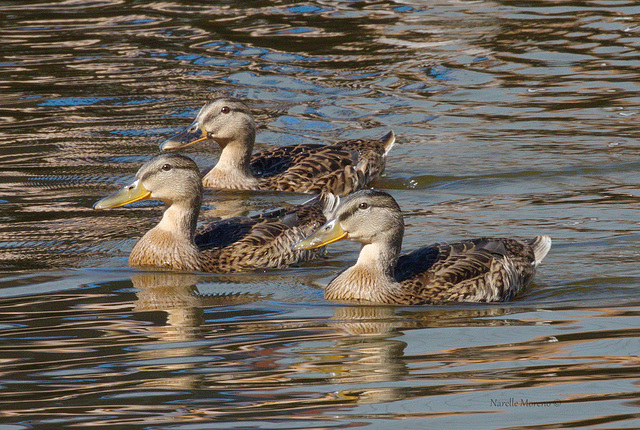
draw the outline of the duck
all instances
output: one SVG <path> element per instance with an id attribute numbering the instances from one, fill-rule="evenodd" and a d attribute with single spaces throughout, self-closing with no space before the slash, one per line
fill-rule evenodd
<path id="1" fill-rule="evenodd" d="M 341 197 L 365 187 L 373 180 L 381 175 L 385 169 L 386 157 L 396 140 L 392 130 L 379 139 L 365 140 L 361 139 L 349 140 L 330 145 L 314 144 L 301 144 L 277 147 L 253 154 L 256 134 L 256 124 L 250 109 L 240 99 L 222 94 L 217 94 L 202 107 L 192 124 L 160 145 L 162 151 L 179 149 L 201 141 L 214 140 L 222 149 L 218 162 L 203 178 L 203 186 L 218 189 L 245 190 L 269 190 L 316 194 L 327 192 Z"/>
<path id="2" fill-rule="evenodd" d="M 508 238 L 479 238 L 450 243 L 438 243 L 423 247 L 400 256 L 404 232 L 404 222 L 400 207 L 391 195 L 383 191 L 371 189 L 358 191 L 340 200 L 327 222 L 312 234 L 294 246 L 295 250 L 314 249 L 341 240 L 353 240 L 362 244 L 357 263 L 342 272 L 329 283 L 325 290 L 325 296 L 327 300 L 368 302 L 399 305 L 438 304 L 449 302 L 496 302 L 509 300 L 530 283 L 534 276 L 536 269 L 551 248 L 551 238 L 544 234 L 525 241 Z"/>
<path id="3" fill-rule="evenodd" d="M 166 205 L 160 222 L 137 241 L 130 254 L 128 263 L 131 267 L 150 268 L 162 268 L 167 270 L 224 273 L 287 267 L 318 257 L 322 252 L 303 250 L 292 250 L 292 245 L 308 235 L 325 222 L 337 198 L 330 194 L 318 196 L 303 204 L 274 210 L 251 217 L 238 216 L 218 221 L 196 228 L 203 194 L 201 175 L 195 162 L 188 157 L 173 152 L 155 156 L 143 165 L 136 174 L 133 182 L 111 195 L 100 200 L 94 204 L 94 209 L 105 209 L 114 208 L 145 199 L 158 200 Z"/>

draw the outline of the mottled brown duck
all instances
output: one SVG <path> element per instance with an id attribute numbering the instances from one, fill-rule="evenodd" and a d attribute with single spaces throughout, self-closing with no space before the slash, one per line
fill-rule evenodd
<path id="1" fill-rule="evenodd" d="M 424 247 L 399 257 L 404 233 L 404 225 L 401 210 L 396 201 L 387 193 L 375 190 L 363 190 L 341 199 L 330 220 L 307 238 L 295 245 L 294 250 L 312 249 L 343 239 L 355 240 L 361 243 L 362 247 L 356 264 L 341 273 L 329 283 L 325 291 L 325 298 L 332 300 L 354 300 L 390 304 L 431 304 L 447 302 L 483 302 L 506 301 L 513 297 L 531 281 L 539 264 L 550 249 L 551 239 L 544 234 L 525 241 L 503 238 L 482 238 L 450 243 L 439 243 Z"/>
<path id="2" fill-rule="evenodd" d="M 337 199 L 331 195 L 317 197 L 304 204 L 278 210 L 252 217 L 236 217 L 216 222 L 197 229 L 197 222 L 202 199 L 202 180 L 197 166 L 190 158 L 177 154 L 160 154 L 144 164 L 137 173 L 135 181 L 114 194 L 101 200 L 94 205 L 95 209 L 113 208 L 144 199 L 160 200 L 166 205 L 161 221 L 137 242 L 129 256 L 129 265 L 133 267 L 158 267 L 183 271 L 197 271 L 223 273 L 291 266 L 314 258 L 320 254 L 314 251 L 290 249 L 295 243 L 311 233 L 326 221 L 325 212 L 329 213 Z"/>
<path id="3" fill-rule="evenodd" d="M 160 148 L 164 150 L 183 148 L 194 143 L 211 139 L 218 143 L 222 150 L 217 163 L 203 178 L 203 186 L 220 189 L 274 190 L 317 194 L 327 192 L 342 196 L 365 187 L 385 170 L 385 157 L 395 143 L 395 136 L 392 131 L 378 140 L 350 140 L 330 145 L 302 144 L 278 147 L 253 154 L 256 134 L 256 125 L 250 110 L 240 99 L 221 95 L 205 104 L 189 127 L 163 143 Z"/>

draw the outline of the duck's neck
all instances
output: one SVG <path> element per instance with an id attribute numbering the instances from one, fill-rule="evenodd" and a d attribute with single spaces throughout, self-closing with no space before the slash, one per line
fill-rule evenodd
<path id="1" fill-rule="evenodd" d="M 133 248 L 129 258 L 129 265 L 143 267 L 149 266 L 162 267 L 177 270 L 199 270 L 199 251 L 194 242 L 195 233 L 200 204 L 199 199 L 196 203 L 188 204 L 173 204 L 167 207 L 159 224 L 144 235 Z"/>
<path id="2" fill-rule="evenodd" d="M 249 133 L 241 138 L 225 141 L 217 141 L 222 149 L 218 163 L 207 173 L 203 179 L 204 186 L 216 188 L 231 189 L 258 189 L 258 180 L 253 175 L 250 169 L 250 164 L 255 138 L 255 133 Z"/>
<path id="3" fill-rule="evenodd" d="M 325 297 L 329 300 L 361 300 L 382 303 L 393 303 L 392 299 L 400 286 L 394 279 L 394 270 L 397 263 L 402 241 L 398 243 L 386 242 L 380 242 L 363 245 L 356 264 L 344 271 L 329 284 L 325 291 Z"/>

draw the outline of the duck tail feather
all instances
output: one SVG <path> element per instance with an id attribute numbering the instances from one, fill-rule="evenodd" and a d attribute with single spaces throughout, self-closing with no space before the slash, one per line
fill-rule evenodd
<path id="1" fill-rule="evenodd" d="M 395 133 L 391 130 L 390 132 L 384 135 L 381 139 L 383 143 L 384 151 L 383 157 L 386 157 L 393 147 L 396 141 Z"/>
<path id="2" fill-rule="evenodd" d="M 549 251 L 552 245 L 552 241 L 550 237 L 546 235 L 539 235 L 531 239 L 526 242 L 532 247 L 534 253 L 535 259 L 534 263 L 537 267 L 545 257 Z"/>
<path id="3" fill-rule="evenodd" d="M 332 193 L 327 192 L 320 195 L 323 205 L 323 213 L 327 219 L 332 218 L 334 213 L 340 202 L 340 197 Z"/>

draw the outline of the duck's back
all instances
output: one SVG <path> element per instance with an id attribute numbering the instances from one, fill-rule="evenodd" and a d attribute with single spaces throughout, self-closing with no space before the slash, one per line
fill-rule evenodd
<path id="1" fill-rule="evenodd" d="M 422 248 L 400 257 L 395 272 L 396 281 L 403 284 L 402 292 L 411 303 L 434 303 L 450 301 L 484 302 L 509 300 L 531 281 L 535 273 L 535 267 L 548 251 L 551 240 L 546 236 L 538 236 L 530 241 L 524 242 L 512 239 L 494 238 L 483 238 L 451 243 L 439 243 Z"/>
<path id="2" fill-rule="evenodd" d="M 259 184 L 259 189 L 309 193 L 329 192 L 343 196 L 364 187 L 384 171 L 386 154 L 392 146 L 395 138 L 392 132 L 378 140 L 351 140 L 331 145 L 304 144 L 280 147 L 259 152 L 253 155 L 250 167 Z"/>
<path id="3" fill-rule="evenodd" d="M 266 268 L 276 268 L 294 265 L 313 259 L 323 253 L 323 249 L 291 251 L 291 246 L 311 233 L 326 221 L 321 201 L 319 203 L 300 205 L 289 208 L 281 209 L 252 217 L 236 217 L 216 222 L 200 229 L 195 237 L 195 241 L 200 250 L 202 270 L 207 272 L 224 273 Z"/>

